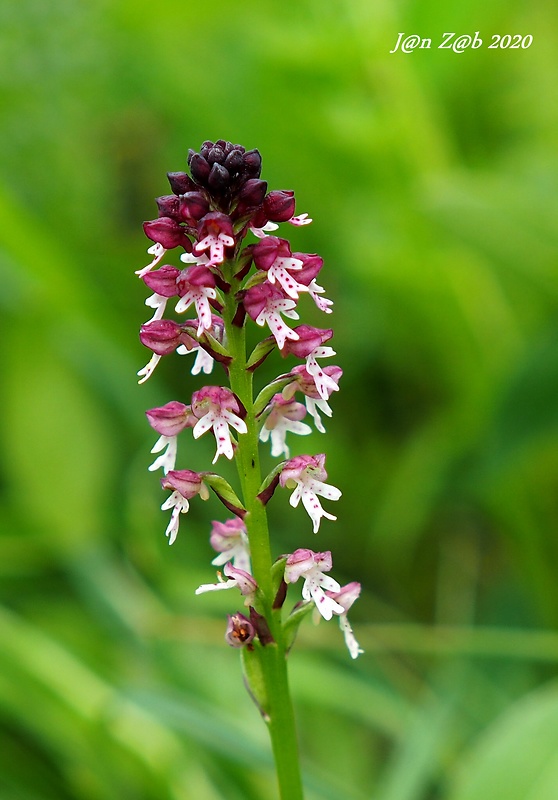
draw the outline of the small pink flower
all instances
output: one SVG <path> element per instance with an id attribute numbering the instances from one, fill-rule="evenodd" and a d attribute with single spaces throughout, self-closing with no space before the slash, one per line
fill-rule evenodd
<path id="1" fill-rule="evenodd" d="M 317 495 L 336 502 L 341 496 L 341 491 L 335 487 L 323 482 L 327 477 L 327 473 L 324 467 L 325 455 L 321 454 L 314 457 L 306 455 L 297 456 L 285 463 L 279 477 L 279 482 L 282 487 L 295 489 L 289 500 L 291 506 L 296 508 L 301 500 L 313 523 L 314 534 L 318 532 L 321 518 L 324 517 L 331 520 L 336 520 L 336 517 L 323 510 Z"/>
<path id="2" fill-rule="evenodd" d="M 332 565 L 331 551 L 317 552 L 302 547 L 287 557 L 284 576 L 286 583 L 296 583 L 301 576 L 304 580 L 302 591 L 303 600 L 312 600 L 315 604 L 318 611 L 324 619 L 330 620 L 334 614 L 340 614 L 344 613 L 344 608 L 330 596 L 328 592 L 339 592 L 341 587 L 337 581 L 323 573 L 331 571 Z"/>
<path id="3" fill-rule="evenodd" d="M 192 244 L 186 233 L 185 229 L 180 224 L 170 217 L 162 216 L 155 220 L 148 221 L 143 224 L 144 231 L 148 238 L 157 243 L 161 244 L 166 250 L 175 248 L 181 246 L 189 252 L 192 250 Z"/>
<path id="4" fill-rule="evenodd" d="M 158 269 L 144 275 L 143 282 L 157 294 L 169 298 L 178 295 L 177 279 L 180 274 L 180 270 L 171 265 L 163 265 Z"/>
<path id="5" fill-rule="evenodd" d="M 325 429 L 320 416 L 320 411 L 328 417 L 332 417 L 332 411 L 327 401 L 320 396 L 314 376 L 310 374 L 304 365 L 298 365 L 293 368 L 290 373 L 293 377 L 293 381 L 283 388 L 282 394 L 285 399 L 291 399 L 297 390 L 301 391 L 305 396 L 306 408 L 313 418 L 317 430 L 324 433 Z M 331 380 L 324 386 L 325 392 L 330 393 L 339 389 L 338 384 L 343 372 L 340 367 L 332 365 L 324 368 L 322 373 Z"/>
<path id="6" fill-rule="evenodd" d="M 327 595 L 342 607 L 342 613 L 334 609 L 334 613 L 339 617 L 339 624 L 340 628 L 343 633 L 346 645 L 352 658 L 355 659 L 364 652 L 361 648 L 355 637 L 347 616 L 349 610 L 360 595 L 361 589 L 360 583 L 356 582 L 352 582 L 335 591 L 326 591 Z"/>
<path id="7" fill-rule="evenodd" d="M 297 281 L 291 273 L 301 270 L 303 266 L 303 261 L 293 256 L 288 240 L 271 236 L 263 239 L 254 246 L 253 255 L 255 265 L 260 269 L 267 272 L 268 281 L 272 284 L 278 284 L 286 295 L 295 300 L 299 298 L 299 292 L 307 292 L 307 287 Z"/>
<path id="8" fill-rule="evenodd" d="M 249 544 L 245 524 L 239 517 L 235 517 L 223 523 L 214 520 L 210 536 L 210 543 L 212 547 L 219 555 L 215 557 L 211 563 L 217 567 L 229 561 L 237 568 L 251 573 Z"/>
<path id="9" fill-rule="evenodd" d="M 142 344 L 150 349 L 156 354 L 161 356 L 170 354 L 181 344 L 196 346 L 195 340 L 185 332 L 181 325 L 171 320 L 156 320 L 142 325 L 140 329 L 140 340 Z"/>
<path id="10" fill-rule="evenodd" d="M 149 288 L 153 289 L 154 294 L 147 298 L 145 302 L 147 306 L 156 309 L 151 321 L 162 319 L 169 298 L 178 295 L 178 289 L 176 281 L 180 273 L 178 269 L 170 265 L 164 265 L 157 270 L 148 272 L 142 276 L 144 282 Z"/>
<path id="11" fill-rule="evenodd" d="M 209 209 L 209 204 L 206 198 L 198 191 L 190 191 L 183 193 L 179 193 L 178 204 L 178 217 L 188 225 L 195 226 L 200 219 L 208 213 Z"/>
<path id="12" fill-rule="evenodd" d="M 229 428 L 231 426 L 242 435 L 248 431 L 244 420 L 239 417 L 240 407 L 236 396 L 229 390 L 223 387 L 209 386 L 196 391 L 192 397 L 192 410 L 198 421 L 193 430 L 193 435 L 196 440 L 212 428 L 218 445 L 212 464 L 216 463 L 220 454 L 225 455 L 229 460 L 233 458 L 234 451 Z"/>
<path id="13" fill-rule="evenodd" d="M 336 354 L 333 348 L 322 345 L 333 336 L 333 329 L 320 329 L 306 325 L 299 325 L 294 330 L 298 335 L 298 339 L 293 341 L 286 341 L 281 349 L 283 355 L 292 354 L 300 358 L 306 358 L 306 369 L 314 379 L 318 393 L 323 400 L 327 400 L 332 391 L 336 391 L 337 385 L 334 380 L 329 377 L 315 359 L 331 357 Z"/>
<path id="14" fill-rule="evenodd" d="M 142 344 L 152 350 L 154 354 L 146 366 L 136 373 L 140 376 L 139 384 L 144 383 L 151 375 L 163 355 L 167 355 L 183 345 L 190 349 L 197 346 L 195 340 L 181 328 L 175 321 L 160 319 L 151 321 L 141 326 L 140 337 Z"/>
<path id="15" fill-rule="evenodd" d="M 250 606 L 254 604 L 255 597 L 257 589 L 257 584 L 253 577 L 248 572 L 234 567 L 231 562 L 227 562 L 222 570 L 224 574 L 229 580 L 223 580 L 221 573 L 218 571 L 218 582 L 214 584 L 205 584 L 201 585 L 196 589 L 195 594 L 198 595 L 210 591 L 218 591 L 237 587 L 245 598 L 245 605 Z"/>
<path id="16" fill-rule="evenodd" d="M 162 488 L 172 490 L 172 494 L 161 506 L 162 510 L 172 509 L 171 519 L 165 533 L 169 540 L 169 545 L 173 544 L 178 534 L 180 513 L 186 513 L 189 508 L 189 500 L 199 494 L 202 500 L 207 500 L 210 492 L 204 482 L 201 474 L 188 470 L 181 470 L 177 471 L 172 470 L 161 480 Z"/>
<path id="17" fill-rule="evenodd" d="M 222 263 L 224 259 L 224 253 L 225 247 L 234 247 L 235 242 L 233 234 L 232 222 L 228 216 L 219 212 L 210 212 L 201 219 L 198 228 L 198 241 L 194 246 L 194 254 L 201 255 L 205 250 L 209 250 L 209 263 L 213 265 Z"/>
<path id="18" fill-rule="evenodd" d="M 192 340 L 193 346 L 182 345 L 177 348 L 176 352 L 180 355 L 186 355 L 196 351 L 196 357 L 191 370 L 191 375 L 196 375 L 202 372 L 207 375 L 211 374 L 214 364 L 214 359 L 203 347 Z M 221 344 L 224 344 L 225 339 L 224 326 L 223 320 L 216 315 L 212 315 L 212 324 L 206 331 Z M 185 320 L 184 327 L 195 326 L 198 322 L 198 320 Z"/>
<path id="19" fill-rule="evenodd" d="M 165 474 L 174 469 L 176 461 L 177 449 L 177 437 L 180 432 L 187 427 L 193 427 L 198 420 L 192 413 L 191 408 L 177 401 L 172 401 L 163 406 L 146 411 L 146 415 L 151 426 L 160 436 L 150 453 L 158 453 L 165 450 L 149 467 L 149 471 L 154 471 L 162 467 Z"/>
<path id="20" fill-rule="evenodd" d="M 250 620 L 243 614 L 238 612 L 232 615 L 227 615 L 228 622 L 225 634 L 225 640 L 231 647 L 240 648 L 249 645 L 253 640 L 256 634 L 256 629 Z"/>
<path id="21" fill-rule="evenodd" d="M 177 279 L 178 291 L 181 297 L 175 308 L 176 313 L 181 313 L 185 311 L 194 303 L 198 317 L 198 324 L 197 335 L 201 336 L 203 331 L 212 327 L 212 316 L 210 300 L 216 298 L 215 279 L 211 271 L 205 265 L 196 265 L 185 269 L 180 273 Z"/>
<path id="22" fill-rule="evenodd" d="M 249 316 L 260 326 L 267 324 L 275 338 L 280 349 L 284 348 L 286 340 L 298 340 L 298 334 L 286 325 L 281 316 L 282 314 L 291 318 L 298 319 L 298 315 L 295 310 L 297 301 L 285 297 L 284 293 L 278 288 L 267 282 L 254 286 L 247 290 L 243 301 L 244 307 Z"/>
<path id="23" fill-rule="evenodd" d="M 283 454 L 288 458 L 290 454 L 289 449 L 286 444 L 286 433 L 290 432 L 300 435 L 308 435 L 313 431 L 308 425 L 300 421 L 306 414 L 306 409 L 304 405 L 291 399 L 286 399 L 280 394 L 275 394 L 267 408 L 269 413 L 259 435 L 260 441 L 267 442 L 271 437 L 271 457 L 277 457 Z"/>
<path id="24" fill-rule="evenodd" d="M 316 282 L 316 278 L 323 266 L 323 259 L 319 256 L 315 254 L 308 254 L 296 252 L 292 255 L 303 262 L 301 269 L 297 274 L 297 278 L 298 282 L 306 287 L 306 291 L 308 292 L 318 308 L 325 313 L 333 313 L 330 307 L 334 303 L 330 300 L 321 296 L 326 290 Z"/>
<path id="25" fill-rule="evenodd" d="M 282 222 L 287 221 L 293 217 L 295 209 L 295 199 L 293 190 L 273 190 L 268 193 L 263 202 L 263 211 L 268 220 L 275 222 Z"/>

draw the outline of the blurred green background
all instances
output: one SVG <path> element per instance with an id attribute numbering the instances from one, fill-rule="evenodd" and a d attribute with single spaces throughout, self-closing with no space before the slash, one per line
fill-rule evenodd
<path id="1" fill-rule="evenodd" d="M 309 800 L 554 800 L 558 795 L 558 274 L 556 263 L 557 103 L 557 9 L 541 0 L 445 3 L 343 0 L 224 4 L 135 0 L 24 0 L 0 4 L 1 493 L 0 498 L 0 800 L 274 800 L 275 787 L 266 731 L 243 689 L 237 653 L 223 644 L 224 614 L 237 609 L 228 593 L 194 597 L 195 586 L 214 579 L 208 536 L 210 519 L 226 519 L 217 501 L 194 503 L 174 546 L 168 549 L 158 477 L 146 471 L 154 438 L 143 409 L 188 396 L 201 382 L 178 357 L 165 359 L 150 382 L 138 388 L 135 373 L 150 357 L 138 341 L 137 328 L 148 316 L 145 288 L 132 272 L 147 263 L 141 222 L 155 216 L 154 197 L 168 192 L 165 172 L 185 169 L 187 150 L 207 139 L 226 138 L 261 150 L 269 188 L 292 188 L 315 224 L 290 233 L 294 248 L 324 255 L 323 283 L 335 304 L 335 344 L 344 374 L 327 435 L 291 442 L 293 452 L 328 452 L 329 480 L 344 491 L 335 525 L 326 521 L 315 540 L 303 510 L 290 510 L 287 493 L 277 493 L 272 506 L 276 554 L 302 546 L 333 550 L 336 578 L 363 582 L 363 595 L 350 616 L 366 655 L 351 663 L 336 623 L 304 626 L 290 664 Z M 445 31 L 481 35 L 484 47 L 459 54 L 436 48 Z M 432 38 L 433 48 L 389 55 L 400 31 Z M 206 469 L 213 445 L 204 439 L 182 454 L 182 467 Z M 496 33 L 534 36 L 529 49 L 487 49 Z M 277 357 L 265 365 L 270 377 L 286 367 Z M 316 310 L 305 321 L 325 325 Z"/>

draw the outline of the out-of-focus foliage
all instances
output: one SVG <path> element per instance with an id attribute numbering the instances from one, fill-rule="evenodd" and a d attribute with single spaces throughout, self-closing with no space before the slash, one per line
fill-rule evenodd
<path id="1" fill-rule="evenodd" d="M 352 621 L 366 654 L 352 664 L 335 624 L 303 628 L 290 666 L 309 798 L 359 800 L 554 800 L 558 783 L 556 666 L 558 659 L 558 360 L 556 9 L 543 1 L 442 3 L 347 0 L 261 3 L 24 0 L 0 4 L 0 254 L 2 329 L 0 551 L 0 795 L 7 800 L 241 800 L 275 797 L 266 730 L 243 691 L 237 655 L 221 641 L 231 597 L 193 595 L 194 586 L 214 579 L 207 533 L 211 518 L 224 518 L 216 503 L 194 503 L 172 550 L 166 544 L 158 478 L 145 472 L 154 438 L 143 409 L 187 396 L 194 384 L 183 361 L 168 357 L 148 385 L 137 387 L 135 373 L 149 358 L 136 339 L 146 290 L 132 272 L 146 263 L 141 221 L 155 216 L 153 197 L 167 192 L 165 172 L 185 168 L 187 148 L 221 136 L 261 150 L 270 187 L 296 189 L 299 212 L 308 211 L 316 222 L 291 234 L 296 248 L 325 256 L 323 281 L 335 303 L 335 345 L 345 372 L 326 438 L 317 433 L 292 450 L 328 453 L 329 479 L 344 490 L 336 524 L 325 524 L 315 540 L 302 510 L 292 511 L 279 491 L 272 505 L 276 554 L 301 546 L 333 550 L 336 577 L 363 582 L 363 597 L 352 610 Z M 445 31 L 481 34 L 484 47 L 459 54 L 437 48 Z M 494 34 L 533 34 L 529 49 L 491 50 L 486 47 Z M 400 31 L 432 38 L 432 48 L 389 55 Z M 202 440 L 182 455 L 184 468 L 205 469 L 211 447 Z M 269 359 L 268 376 L 285 366 Z"/>

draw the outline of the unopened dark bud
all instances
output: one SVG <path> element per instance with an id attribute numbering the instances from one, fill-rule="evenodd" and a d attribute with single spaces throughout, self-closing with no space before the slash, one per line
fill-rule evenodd
<path id="1" fill-rule="evenodd" d="M 207 161 L 201 154 L 193 153 L 189 162 L 191 173 L 194 180 L 201 185 L 206 185 L 211 171 L 211 167 Z"/>
<path id="2" fill-rule="evenodd" d="M 267 224 L 268 220 L 263 209 L 259 209 L 256 213 L 252 218 L 251 223 L 252 227 L 257 229 L 262 228 Z"/>
<path id="3" fill-rule="evenodd" d="M 225 159 L 224 165 L 230 172 L 235 173 L 239 171 L 243 166 L 243 155 L 241 151 L 237 149 L 232 149 Z"/>
<path id="4" fill-rule="evenodd" d="M 214 163 L 212 167 L 207 180 L 207 184 L 210 189 L 215 192 L 224 192 L 228 187 L 230 180 L 230 175 L 227 169 L 219 163 Z"/>
<path id="5" fill-rule="evenodd" d="M 156 198 L 156 202 L 159 210 L 159 217 L 169 217 L 175 219 L 177 218 L 179 205 L 179 201 L 176 195 L 172 194 Z"/>
<path id="6" fill-rule="evenodd" d="M 254 638 L 256 633 L 256 629 L 250 620 L 240 613 L 237 613 L 232 615 L 228 615 L 228 622 L 225 634 L 225 639 L 229 645 L 236 648 L 240 648 L 250 644 Z"/>
<path id="7" fill-rule="evenodd" d="M 169 172 L 167 175 L 171 189 L 175 195 L 180 195 L 188 192 L 197 190 L 197 187 L 188 174 L 184 172 Z"/>
<path id="8" fill-rule="evenodd" d="M 265 199 L 263 207 L 268 220 L 275 222 L 283 222 L 288 220 L 294 215 L 295 209 L 295 199 L 293 191 L 286 190 L 270 191 Z"/>
<path id="9" fill-rule="evenodd" d="M 253 208 L 259 206 L 264 199 L 267 188 L 267 181 L 254 178 L 248 180 L 243 186 L 239 194 L 239 201 L 247 208 Z"/>
<path id="10" fill-rule="evenodd" d="M 225 153 L 223 148 L 217 144 L 209 151 L 207 156 L 207 160 L 210 165 L 217 163 L 222 164 L 225 159 Z"/>
<path id="11" fill-rule="evenodd" d="M 207 214 L 209 210 L 209 204 L 206 198 L 198 191 L 186 193 L 179 198 L 179 209 L 178 213 L 180 219 L 190 224 L 196 224 L 198 220 Z"/>
<path id="12" fill-rule="evenodd" d="M 200 152 L 203 157 L 207 159 L 207 157 L 214 144 L 211 140 L 207 140 L 202 143 L 202 144 L 200 148 Z M 193 152 L 195 151 L 190 151 Z"/>
<path id="13" fill-rule="evenodd" d="M 192 249 L 191 242 L 186 235 L 184 229 L 173 219 L 169 217 L 160 217 L 159 219 L 145 222 L 143 224 L 145 234 L 153 241 L 159 243 L 166 249 L 172 249 L 176 247 L 181 246 L 190 253 Z"/>
<path id="14" fill-rule="evenodd" d="M 262 160 L 258 149 L 254 149 L 244 153 L 243 158 L 244 168 L 245 172 L 248 177 L 260 177 Z"/>
<path id="15" fill-rule="evenodd" d="M 143 345 L 147 347 L 159 356 L 167 355 L 173 352 L 179 345 L 184 343 L 184 335 L 180 326 L 176 323 L 170 320 L 155 320 L 141 326 L 140 333 L 140 339 Z"/>

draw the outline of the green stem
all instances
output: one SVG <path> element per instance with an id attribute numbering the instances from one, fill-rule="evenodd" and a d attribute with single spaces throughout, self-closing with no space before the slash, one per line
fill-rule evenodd
<path id="1" fill-rule="evenodd" d="M 237 281 L 232 277 L 230 292 L 225 295 L 225 306 L 223 314 L 229 349 L 232 359 L 229 369 L 230 388 L 245 406 L 247 433 L 238 436 L 238 446 L 235 457 L 242 489 L 244 505 L 247 511 L 245 521 L 250 545 L 253 574 L 261 592 L 264 612 L 275 642 L 258 648 L 268 706 L 266 710 L 281 800 L 303 800 L 303 795 L 294 712 L 289 689 L 285 647 L 281 623 L 281 610 L 272 611 L 273 600 L 271 574 L 272 561 L 266 509 L 257 497 L 262 480 L 259 457 L 258 426 L 254 413 L 252 373 L 247 370 L 245 329 L 232 324 L 237 307 L 235 294 L 239 287 Z"/>

